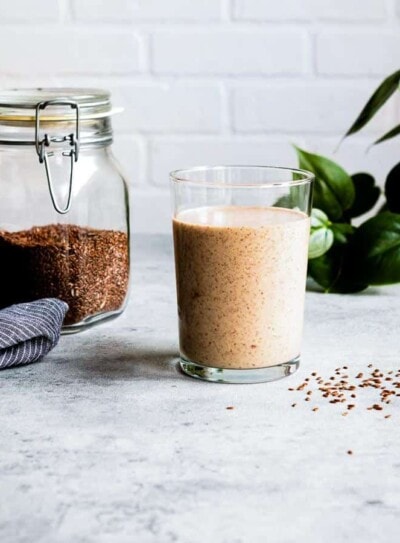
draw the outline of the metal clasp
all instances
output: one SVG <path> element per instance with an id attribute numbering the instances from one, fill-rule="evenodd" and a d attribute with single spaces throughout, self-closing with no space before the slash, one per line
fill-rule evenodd
<path id="1" fill-rule="evenodd" d="M 40 164 L 44 162 L 49 190 L 54 209 L 60 214 L 67 214 L 71 206 L 74 166 L 74 163 L 77 162 L 79 155 L 79 104 L 74 101 L 59 99 L 38 102 L 36 106 L 35 131 L 35 143 L 36 151 L 38 155 Z M 50 169 L 49 158 L 53 156 L 54 152 L 50 151 L 46 151 L 46 147 L 50 147 L 50 143 L 61 143 L 68 142 L 70 147 L 68 151 L 63 151 L 62 156 L 70 156 L 70 170 L 68 196 L 66 205 L 63 209 L 57 203 L 53 188 L 53 184 Z M 61 105 L 69 106 L 76 112 L 75 121 L 75 132 L 65 136 L 50 136 L 46 133 L 40 141 L 40 112 L 50 105 Z"/>

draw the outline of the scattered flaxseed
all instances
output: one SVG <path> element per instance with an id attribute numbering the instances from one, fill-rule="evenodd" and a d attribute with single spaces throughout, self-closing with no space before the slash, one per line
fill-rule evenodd
<path id="1" fill-rule="evenodd" d="M 228 406 L 227 405 L 226 410 L 233 410 L 234 408 L 234 406 Z"/>
<path id="2" fill-rule="evenodd" d="M 391 417 L 391 414 L 388 414 L 383 417 L 386 419 L 387 419 Z"/>
<path id="3" fill-rule="evenodd" d="M 352 450 L 348 450 L 347 453 L 348 455 L 352 455 L 353 453 L 353 451 Z"/>
<path id="4" fill-rule="evenodd" d="M 298 404 L 294 403 L 290 406 L 293 407 L 294 407 Z"/>
<path id="5" fill-rule="evenodd" d="M 314 398 L 313 392 L 319 392 L 322 399 L 333 405 L 338 404 L 343 404 L 346 409 L 341 416 L 347 416 L 350 411 L 355 410 L 357 406 L 355 401 L 361 394 L 368 398 L 373 394 L 377 394 L 375 390 L 379 391 L 374 404 L 372 401 L 367 410 L 383 411 L 384 407 L 390 405 L 395 397 L 400 396 L 400 369 L 396 373 L 392 370 L 384 372 L 370 364 L 367 366 L 372 369 L 370 373 L 366 372 L 359 372 L 352 376 L 348 370 L 348 366 L 344 366 L 335 370 L 337 376 L 322 377 L 313 372 L 307 377 L 295 388 L 291 388 L 288 390 L 300 392 L 304 391 L 305 396 L 304 401 L 310 401 L 312 396 Z M 315 406 L 311 411 L 318 411 L 320 406 Z M 316 378 L 313 384 L 310 376 Z M 394 378 L 388 376 L 394 374 Z M 390 418 L 387 415 L 383 418 Z"/>

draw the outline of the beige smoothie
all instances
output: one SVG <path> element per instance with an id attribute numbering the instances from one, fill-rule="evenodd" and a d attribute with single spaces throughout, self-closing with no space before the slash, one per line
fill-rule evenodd
<path id="1" fill-rule="evenodd" d="M 282 208 L 233 206 L 229 207 L 206 207 L 186 210 L 178 214 L 173 221 L 175 251 L 181 356 L 189 360 L 206 366 L 237 369 L 261 368 L 291 361 L 299 355 L 302 332 L 308 245 L 310 222 L 305 213 Z"/>

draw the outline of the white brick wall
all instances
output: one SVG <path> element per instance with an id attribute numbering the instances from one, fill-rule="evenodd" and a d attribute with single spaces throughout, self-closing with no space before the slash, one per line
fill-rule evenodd
<path id="1" fill-rule="evenodd" d="M 233 100 L 233 129 L 239 133 L 251 133 L 268 132 L 293 134 L 326 133 L 342 134 L 366 102 L 375 88 L 376 83 L 361 83 L 357 81 L 342 82 L 337 81 L 333 86 L 330 80 L 316 80 L 311 83 L 307 81 L 300 82 L 290 81 L 283 83 L 271 82 L 267 85 L 242 85 L 232 90 Z M 393 120 L 395 116 L 395 104 L 389 102 L 383 111 L 365 128 L 365 132 L 369 131 L 382 133 L 393 127 Z"/>
<path id="2" fill-rule="evenodd" d="M 306 34 L 302 31 L 282 29 L 278 31 L 274 29 L 243 29 L 226 30 L 217 28 L 212 30 L 178 30 L 162 32 L 157 32 L 152 38 L 152 58 L 154 71 L 158 74 L 213 75 L 251 75 L 255 76 L 264 75 L 299 75 L 305 72 L 306 60 Z"/>
<path id="3" fill-rule="evenodd" d="M 369 30 L 323 31 L 317 36 L 316 47 L 317 74 L 340 76 L 383 76 L 400 68 L 400 26 L 394 33 L 391 29 Z"/>
<path id="4" fill-rule="evenodd" d="M 291 143 L 302 144 L 310 150 L 331 155 L 353 172 L 360 169 L 372 171 L 381 182 L 390 167 L 400 160 L 400 140 L 364 152 L 371 139 L 400 121 L 400 99 L 388 105 L 365 132 L 344 142 L 337 154 L 332 153 L 339 139 L 383 76 L 400 67 L 400 0 L 37 0 L 0 0 L 0 79 L 2 86 L 62 85 L 97 86 L 112 89 L 115 105 L 125 107 L 124 113 L 115 117 L 115 152 L 132 184 L 133 226 L 137 231 L 169 231 L 168 172 L 173 169 L 204 163 L 244 163 L 296 165 Z"/>
<path id="5" fill-rule="evenodd" d="M 147 83 L 145 84 L 129 85 L 112 88 L 115 104 L 123 103 L 125 108 L 124 113 L 115 117 L 115 128 L 126 133 L 137 132 L 148 134 L 167 133 L 207 133 L 211 134 L 218 133 L 221 129 L 221 117 L 222 97 L 218 84 L 190 83 Z"/>
<path id="6" fill-rule="evenodd" d="M 200 22 L 218 20 L 221 14 L 221 7 L 218 0 L 196 0 L 196 1 L 184 0 L 73 0 L 73 8 L 74 18 L 78 21 L 103 22 L 116 22 L 157 21 L 187 21 Z"/>
<path id="7" fill-rule="evenodd" d="M 76 28 L 52 28 L 30 25 L 24 28 L 20 25 L 15 28 L 5 28 L 0 30 L 0 73 L 16 76 L 30 76 L 38 74 L 46 78 L 50 74 L 72 74 L 79 76 L 90 74 L 131 75 L 137 73 L 140 68 L 140 38 L 128 30 L 89 29 L 84 31 Z"/>
<path id="8" fill-rule="evenodd" d="M 361 22 L 368 21 L 381 21 L 386 16 L 386 9 L 385 2 L 381 0 L 262 0 L 234 0 L 234 15 L 236 19 L 240 19 L 270 21 L 278 20 L 285 21 L 308 21 L 312 20 L 341 21 Z"/>
<path id="9" fill-rule="evenodd" d="M 40 0 L 40 5 L 39 10 L 37 2 L 26 0 L 12 0 L 12 2 L 6 1 L 0 2 L 0 19 L 2 23 L 11 22 L 25 22 L 52 21 L 57 21 L 60 13 L 59 7 L 57 2 L 53 0 Z"/>

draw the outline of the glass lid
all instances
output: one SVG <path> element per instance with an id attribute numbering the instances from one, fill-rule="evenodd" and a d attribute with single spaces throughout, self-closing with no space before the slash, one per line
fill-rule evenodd
<path id="1" fill-rule="evenodd" d="M 116 112 L 111 106 L 110 92 L 102 89 L 86 88 L 34 88 L 32 89 L 16 89 L 0 90 L 0 120 L 9 121 L 30 121 L 34 122 L 36 118 L 36 109 L 39 103 L 49 103 L 45 110 L 41 112 L 41 119 L 44 121 L 62 121 L 74 119 L 75 113 L 71 110 L 70 101 L 79 105 L 80 115 L 80 119 L 93 119 L 107 117 Z"/>

